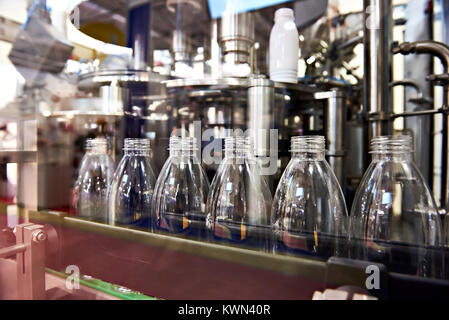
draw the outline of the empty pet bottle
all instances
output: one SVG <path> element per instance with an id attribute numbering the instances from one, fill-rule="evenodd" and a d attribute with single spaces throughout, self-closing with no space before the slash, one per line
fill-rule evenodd
<path id="1" fill-rule="evenodd" d="M 207 196 L 209 189 L 209 182 L 198 157 L 195 155 L 198 149 L 196 139 L 189 137 L 182 138 L 174 136 L 170 138 L 169 147 L 169 157 L 162 168 L 155 187 L 155 195 L 152 204 L 152 210 L 154 214 L 154 228 L 157 230 L 196 239 L 204 239 L 206 235 L 205 218 L 205 211 Z"/>
<path id="2" fill-rule="evenodd" d="M 292 254 L 310 255 L 327 259 L 332 256 L 346 256 L 347 252 L 346 244 L 348 216 L 343 194 L 337 179 L 325 159 L 325 139 L 321 136 L 298 136 L 292 138 L 291 145 L 292 158 L 286 168 L 278 185 L 273 202 L 272 211 L 273 242 L 275 252 L 280 252 Z"/>
<path id="3" fill-rule="evenodd" d="M 114 225 L 125 225 L 136 226 L 146 228 L 150 228 L 150 217 L 151 203 L 156 179 L 152 168 L 150 164 L 150 140 L 146 139 L 139 139 L 129 138 L 124 140 L 124 155 L 116 169 L 109 192 L 109 206 L 108 223 Z"/>
<path id="4" fill-rule="evenodd" d="M 108 144 L 106 139 L 102 138 L 88 139 L 86 143 L 86 153 L 83 158 L 80 167 L 78 175 L 72 194 L 72 207 L 78 216 L 92 220 L 102 222 L 106 222 L 107 216 L 107 191 L 111 181 L 113 173 L 113 162 L 111 158 L 108 154 Z"/>
<path id="5" fill-rule="evenodd" d="M 434 200 L 421 174 L 412 160 L 412 141 L 410 136 L 380 136 L 373 138 L 371 144 L 372 162 L 366 172 L 356 194 L 353 205 L 350 220 L 351 257 L 385 264 L 390 271 L 406 273 L 431 277 L 440 277 L 441 261 L 433 253 L 435 248 L 441 244 L 441 221 Z"/>
<path id="6" fill-rule="evenodd" d="M 211 238 L 215 241 L 244 246 L 254 249 L 269 250 L 271 241 L 270 225 L 271 203 L 271 195 L 267 184 L 261 173 L 261 169 L 257 161 L 254 157 L 250 138 L 239 136 L 225 138 L 225 156 L 217 171 L 212 183 L 207 203 L 207 223 Z"/>

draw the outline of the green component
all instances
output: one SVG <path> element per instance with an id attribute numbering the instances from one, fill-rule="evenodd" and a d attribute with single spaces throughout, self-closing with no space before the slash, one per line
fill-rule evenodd
<path id="1" fill-rule="evenodd" d="M 147 296 L 139 292 L 133 291 L 125 287 L 105 282 L 101 280 L 93 278 L 88 279 L 81 277 L 80 280 L 80 284 L 119 298 L 125 300 L 159 300 L 156 298 Z M 58 276 L 62 278 L 67 278 L 68 276 L 67 274 L 50 269 L 46 267 L 46 272 Z"/>

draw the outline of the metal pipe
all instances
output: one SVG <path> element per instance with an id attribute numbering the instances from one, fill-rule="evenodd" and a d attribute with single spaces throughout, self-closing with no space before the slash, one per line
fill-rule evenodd
<path id="1" fill-rule="evenodd" d="M 401 117 L 410 117 L 417 116 L 432 115 L 442 113 L 446 113 L 448 109 L 444 108 L 439 108 L 441 109 L 424 110 L 420 111 L 416 111 L 406 112 L 393 114 L 392 113 L 391 118 L 394 119 Z"/>
<path id="2" fill-rule="evenodd" d="M 217 19 L 213 19 L 211 22 L 211 27 L 210 25 L 211 30 L 210 35 L 211 33 L 211 42 L 210 46 L 211 60 L 211 74 L 213 78 L 219 78 L 220 76 L 220 62 L 221 64 L 220 48 L 218 40 L 218 24 Z"/>
<path id="3" fill-rule="evenodd" d="M 416 90 L 419 98 L 423 98 L 423 94 L 421 89 L 419 86 L 418 82 L 415 81 L 411 79 L 402 79 L 404 80 L 399 80 L 391 82 L 390 84 L 390 88 L 397 86 L 412 87 Z"/>
<path id="4" fill-rule="evenodd" d="M 415 42 L 405 42 L 392 49 L 394 54 L 399 53 L 406 55 L 411 53 L 422 54 L 430 54 L 438 58 L 441 62 L 443 66 L 445 75 L 441 78 L 447 78 L 447 74 L 449 73 L 449 47 L 443 43 L 434 41 L 419 41 Z M 448 156 L 449 148 L 449 114 L 443 114 L 442 127 L 442 142 L 443 146 L 442 159 L 441 197 L 441 207 L 446 207 L 449 203 L 448 195 L 449 179 L 449 160 Z M 448 107 L 449 99 L 449 83 L 446 81 L 444 85 L 443 108 Z M 432 78 L 438 78 L 437 76 Z"/>
<path id="5" fill-rule="evenodd" d="M 443 43 L 434 41 L 417 41 L 415 42 L 403 42 L 397 46 L 392 50 L 394 54 L 399 53 L 406 55 L 411 53 L 422 54 L 430 54 L 434 56 L 439 58 L 442 63 L 446 73 L 448 73 L 449 59 L 449 47 Z"/>
<path id="6" fill-rule="evenodd" d="M 270 130 L 274 128 L 273 118 L 272 116 L 275 104 L 275 84 L 271 81 L 262 76 L 255 75 L 250 78 L 248 92 L 248 129 L 250 129 L 250 133 L 253 137 L 254 145 L 254 154 L 257 157 L 262 168 L 262 173 L 265 177 L 269 187 L 273 191 L 275 188 L 273 176 L 277 172 L 278 158 L 278 136 L 273 136 L 274 131 Z"/>
<path id="7" fill-rule="evenodd" d="M 254 136 L 254 145 L 255 155 L 263 157 L 269 156 L 270 146 L 270 129 L 272 128 L 271 117 L 274 107 L 274 83 L 268 79 L 261 77 L 254 76 L 250 81 L 248 92 L 248 111 L 249 129 L 251 129 Z"/>
<path id="8" fill-rule="evenodd" d="M 13 246 L 1 249 L 0 250 L 0 258 L 7 258 L 17 254 L 17 253 L 21 253 L 25 251 L 27 246 L 23 244 L 19 244 Z"/>
<path id="9" fill-rule="evenodd" d="M 391 111 L 391 98 L 389 85 L 391 78 L 390 72 L 391 60 L 390 49 L 392 24 L 391 9 L 391 0 L 384 1 L 378 0 L 364 0 L 365 17 L 365 21 L 370 22 L 365 24 L 365 77 L 366 81 L 365 86 L 365 109 L 370 113 L 378 114 Z M 379 135 L 391 133 L 380 120 L 373 120 L 370 126 L 370 138 Z"/>
<path id="10" fill-rule="evenodd" d="M 364 0 L 364 21 L 367 21 L 364 25 L 364 72 L 365 76 L 364 89 L 364 110 L 369 114 L 377 114 L 390 113 L 392 108 L 389 84 L 392 80 L 391 73 L 391 64 L 392 58 L 390 52 L 392 40 L 392 0 Z M 383 116 L 375 118 L 370 118 L 368 137 L 370 141 L 372 137 L 380 135 L 391 134 L 392 126 L 390 122 L 386 121 L 382 121 Z"/>
<path id="11" fill-rule="evenodd" d="M 128 26 L 127 47 L 133 48 L 133 53 L 134 63 L 133 68 L 137 70 L 144 69 L 151 64 L 152 57 L 151 56 L 150 40 L 151 20 L 151 3 L 144 3 L 136 6 L 128 8 Z"/>
<path id="12" fill-rule="evenodd" d="M 338 89 L 333 89 L 326 105 L 325 114 L 325 124 L 326 148 L 327 150 L 326 154 L 328 162 L 336 176 L 343 190 L 345 187 L 345 174 L 344 159 L 346 155 L 344 146 L 345 136 L 346 108 L 344 92 Z"/>

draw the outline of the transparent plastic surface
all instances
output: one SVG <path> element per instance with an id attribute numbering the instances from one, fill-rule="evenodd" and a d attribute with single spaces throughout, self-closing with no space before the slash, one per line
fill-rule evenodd
<path id="1" fill-rule="evenodd" d="M 444 255 L 444 263 L 443 267 L 444 271 L 444 276 L 446 280 L 449 280 L 449 212 L 446 211 L 443 222 L 443 229 Z"/>
<path id="2" fill-rule="evenodd" d="M 363 178 L 355 197 L 350 218 L 351 258 L 373 261 L 385 264 L 390 271 L 413 274 L 429 277 L 441 277 L 442 261 L 432 253 L 441 243 L 441 221 L 435 203 L 428 187 L 418 169 L 412 160 L 411 137 L 405 136 L 380 136 L 373 139 L 371 143 L 371 152 L 374 158 Z"/>
<path id="3" fill-rule="evenodd" d="M 272 198 L 267 184 L 261 173 L 261 168 L 253 155 L 252 144 L 249 138 L 241 137 L 230 137 L 225 139 L 225 156 L 213 180 L 207 203 L 207 225 L 210 232 L 210 240 L 243 246 L 266 251 L 270 250 L 271 242 L 270 219 Z"/>
<path id="4" fill-rule="evenodd" d="M 284 172 L 276 191 L 272 209 L 272 218 L 274 251 L 290 254 L 310 255 L 325 258 L 333 256 L 347 256 L 347 247 L 346 249 L 348 215 L 343 194 L 337 179 L 325 159 L 325 138 L 320 136 L 300 136 L 292 138 L 292 158 Z"/>
<path id="5" fill-rule="evenodd" d="M 210 187 L 207 177 L 196 154 L 198 149 L 196 139 L 188 137 L 184 138 L 176 137 L 171 137 L 169 146 L 170 152 L 169 157 L 165 163 L 157 180 L 154 197 L 152 203 L 152 211 L 154 214 L 154 230 L 161 231 L 196 239 L 206 239 L 205 215 L 207 195 Z"/>
<path id="6" fill-rule="evenodd" d="M 86 143 L 86 153 L 82 160 L 79 170 L 78 177 L 75 183 L 72 194 L 72 208 L 76 213 L 77 216 L 89 219 L 96 221 L 105 222 L 107 218 L 107 196 L 108 190 L 113 174 L 113 162 L 107 151 L 107 140 L 102 138 L 88 139 Z"/>
<path id="7" fill-rule="evenodd" d="M 443 235 L 444 245 L 449 248 L 449 213 L 445 213 L 447 214 L 444 217 L 444 222 Z"/>
<path id="8" fill-rule="evenodd" d="M 156 179 L 152 168 L 150 164 L 150 141 L 147 139 L 125 139 L 124 154 L 115 172 L 113 180 L 109 192 L 109 206 L 108 223 L 114 225 L 131 225 L 146 228 L 150 228 L 150 217 L 151 203 Z"/>

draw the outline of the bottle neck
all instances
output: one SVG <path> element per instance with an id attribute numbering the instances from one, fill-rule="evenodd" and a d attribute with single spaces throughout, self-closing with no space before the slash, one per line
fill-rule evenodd
<path id="1" fill-rule="evenodd" d="M 292 137 L 291 144 L 292 159 L 293 158 L 301 160 L 321 161 L 325 159 L 325 140 L 323 136 L 298 136 Z"/>
<path id="2" fill-rule="evenodd" d="M 246 159 L 251 158 L 253 154 L 252 151 L 252 144 L 250 138 L 243 137 L 237 136 L 239 137 L 229 137 L 225 139 L 225 158 L 235 158 Z"/>
<path id="3" fill-rule="evenodd" d="M 187 137 L 172 137 L 170 138 L 169 147 L 169 153 L 170 157 L 179 157 L 196 158 L 196 153 L 198 149 L 197 144 L 197 142 L 195 138 Z"/>
<path id="4" fill-rule="evenodd" d="M 386 161 L 390 160 L 397 161 L 412 161 L 412 140 L 410 136 L 400 136 L 379 136 L 372 139 L 370 148 L 370 152 L 374 161 Z"/>
<path id="5" fill-rule="evenodd" d="M 276 23 L 274 24 L 283 24 L 289 22 L 294 22 L 294 19 L 290 17 L 282 16 L 278 17 L 276 17 L 274 22 Z"/>
<path id="6" fill-rule="evenodd" d="M 292 158 L 300 160 L 317 161 L 321 161 L 325 160 L 325 154 L 324 149 L 323 151 L 317 152 L 298 152 L 292 151 Z"/>
<path id="7" fill-rule="evenodd" d="M 170 157 L 187 157 L 191 158 L 196 157 L 196 151 L 190 150 L 170 150 L 169 153 Z"/>
<path id="8" fill-rule="evenodd" d="M 124 154 L 126 156 L 143 156 L 148 157 L 150 154 L 150 141 L 147 139 L 125 139 Z"/>
<path id="9" fill-rule="evenodd" d="M 373 153 L 372 157 L 373 161 L 412 161 L 412 158 L 411 153 L 406 153 L 400 152 L 398 153 L 391 152 L 387 153 Z"/>
<path id="10" fill-rule="evenodd" d="M 94 139 L 88 139 L 86 143 L 86 153 L 90 155 L 103 155 L 107 154 L 107 143 L 106 139 L 101 138 L 98 138 Z"/>
<path id="11" fill-rule="evenodd" d="M 143 156 L 147 157 L 150 156 L 150 150 L 125 150 L 124 153 L 125 156 Z"/>

